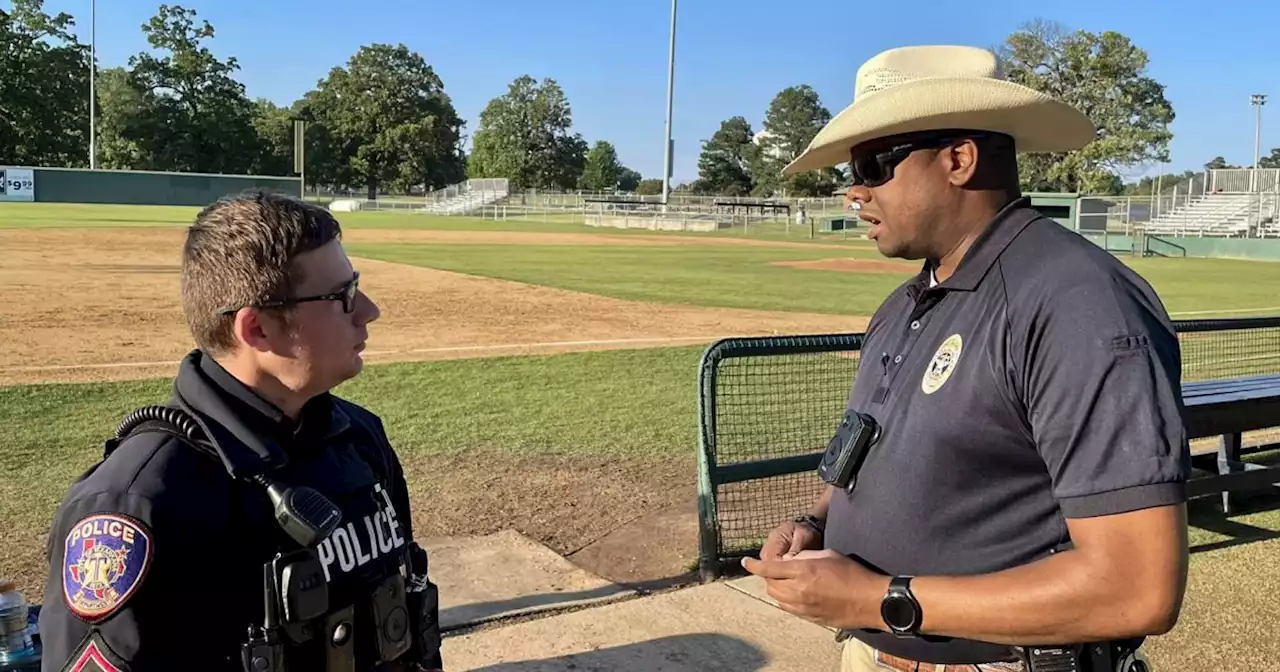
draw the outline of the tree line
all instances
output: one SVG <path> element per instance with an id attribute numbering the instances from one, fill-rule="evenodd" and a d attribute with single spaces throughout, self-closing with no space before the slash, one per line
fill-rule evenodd
<path id="1" fill-rule="evenodd" d="M 208 48 L 216 30 L 193 9 L 164 3 L 141 29 L 151 50 L 131 56 L 125 66 L 95 70 L 96 168 L 273 175 L 294 174 L 294 120 L 305 120 L 305 164 L 307 183 L 369 192 L 437 189 L 474 177 L 510 177 L 515 188 L 661 191 L 622 164 L 612 143 L 601 140 L 589 147 L 580 134 L 572 133 L 569 102 L 555 80 L 521 76 L 483 111 L 470 157 L 463 152 L 465 122 L 456 112 L 442 81 L 425 59 L 403 45 L 373 44 L 362 46 L 344 65 L 332 68 L 311 90 L 287 107 L 262 99 L 251 100 L 236 75 L 241 68 L 235 57 L 219 58 Z M 0 123 L 0 164 L 88 168 L 90 48 L 70 32 L 75 18 L 64 11 L 53 16 L 43 11 L 43 0 L 14 0 L 11 11 L 0 10 Z"/>
<path id="2" fill-rule="evenodd" d="M 1152 194 L 1158 183 L 1163 191 L 1190 180 L 1195 171 L 1125 182 L 1121 175 L 1168 161 L 1169 127 L 1175 116 L 1162 84 L 1147 75 L 1148 55 L 1123 34 L 1113 31 L 1072 31 L 1057 23 L 1034 19 L 1020 27 L 992 50 L 998 55 L 1006 76 L 1012 81 L 1055 96 L 1085 112 L 1098 127 L 1098 140 L 1075 152 L 1020 155 L 1020 180 L 1024 192 L 1076 192 L 1101 195 Z M 743 115 L 726 119 L 701 149 L 698 179 L 690 186 L 694 193 L 765 196 L 782 193 L 794 196 L 827 196 L 847 177 L 840 170 L 831 169 L 781 178 L 779 170 L 798 155 L 833 115 L 811 86 L 801 84 L 781 90 L 769 104 L 760 132 L 756 133 Z M 1280 147 L 1260 159 L 1260 167 L 1280 167 Z M 1205 165 L 1206 169 L 1231 167 L 1219 156 Z"/>
<path id="3" fill-rule="evenodd" d="M 437 189 L 470 178 L 503 177 L 517 189 L 661 192 L 662 179 L 645 179 L 621 162 L 613 145 L 604 139 L 590 144 L 573 130 L 571 105 L 556 80 L 519 76 L 481 112 L 469 155 L 463 150 L 465 122 L 457 113 L 439 76 L 423 57 L 401 44 L 366 44 L 288 107 L 249 97 L 236 75 L 241 68 L 235 57 L 217 58 L 209 48 L 215 29 L 188 7 L 163 4 L 141 29 L 152 52 L 135 53 L 124 66 L 96 70 L 96 167 L 114 169 L 278 175 L 294 174 L 294 120 L 305 120 L 306 182 L 334 189 L 377 192 Z M 1025 24 L 996 48 L 1009 79 L 1056 96 L 1082 109 L 1099 126 L 1098 140 L 1076 153 L 1022 155 L 1023 190 L 1106 194 L 1151 193 L 1154 177 L 1126 184 L 1120 176 L 1134 168 L 1167 161 L 1173 112 L 1162 85 L 1146 74 L 1148 55 L 1119 32 L 1069 31 L 1058 24 L 1036 21 Z M 43 11 L 43 0 L 13 0 L 11 11 L 0 10 L 0 141 L 0 164 L 88 167 L 90 49 L 70 32 L 75 18 L 66 12 L 51 15 Z M 846 178 L 843 169 L 832 168 L 784 177 L 781 171 L 833 116 L 811 85 L 799 84 L 782 89 L 770 102 L 758 133 L 743 115 L 727 118 L 701 148 L 697 180 L 677 190 L 729 196 L 829 196 Z M 1263 159 L 1264 167 L 1280 164 L 1279 148 Z M 1189 175 L 1170 175 L 1164 189 Z M 1205 167 L 1226 167 L 1219 156 Z"/>

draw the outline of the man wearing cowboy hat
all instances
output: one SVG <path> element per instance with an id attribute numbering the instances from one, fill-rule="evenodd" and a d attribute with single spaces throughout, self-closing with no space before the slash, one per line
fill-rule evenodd
<path id="1" fill-rule="evenodd" d="M 780 525 L 745 568 L 767 580 L 769 594 L 786 610 L 841 631 L 844 670 L 1032 670 L 1028 657 L 1077 645 L 1079 670 L 1105 667 L 1089 650 L 1107 651 L 1106 669 L 1138 670 L 1136 648 L 1146 636 L 1170 631 L 1180 611 L 1187 568 L 1184 483 L 1191 469 L 1182 418 L 1180 350 L 1167 313 L 1151 286 L 1106 251 L 1032 209 L 1019 190 L 1016 151 L 1051 152 L 1077 150 L 1095 139 L 1095 126 L 1079 111 L 1046 95 L 1002 79 L 995 54 L 967 46 L 893 48 L 872 58 L 858 70 L 855 101 L 831 121 L 785 172 L 793 173 L 849 162 L 854 182 L 848 193 L 882 255 L 924 261 L 922 271 L 889 295 L 868 326 L 848 407 L 879 427 L 851 484 L 833 477 L 809 513 Z M 852 450 L 858 422 L 842 424 L 829 452 Z"/>

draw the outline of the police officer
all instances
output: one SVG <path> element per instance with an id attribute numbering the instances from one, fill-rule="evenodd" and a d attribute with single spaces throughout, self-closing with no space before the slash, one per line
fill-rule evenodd
<path id="1" fill-rule="evenodd" d="M 415 543 L 405 476 L 377 416 L 329 391 L 360 373 L 369 324 L 379 317 L 379 309 L 359 287 L 359 278 L 340 244 L 340 226 L 327 210 L 285 196 L 257 193 L 222 200 L 202 210 L 188 231 L 181 262 L 181 306 L 197 347 L 181 363 L 167 404 L 129 415 L 123 423 L 141 428 L 107 444 L 109 455 L 74 482 L 55 513 L 49 536 L 49 571 L 39 623 L 45 670 L 417 670 L 440 668 L 435 588 L 426 578 L 426 555 Z"/>
<path id="2" fill-rule="evenodd" d="M 799 172 L 849 161 L 854 183 L 848 192 L 882 255 L 923 261 L 922 270 L 891 293 L 870 320 L 845 420 L 824 457 L 824 467 L 862 456 L 856 476 L 842 480 L 839 467 L 824 472 L 825 491 L 810 511 L 775 528 L 758 557 L 743 560 L 784 609 L 840 630 L 844 670 L 1144 670 L 1139 643 L 1174 627 L 1184 592 L 1187 559 L 1184 485 L 1190 471 L 1180 392 L 1181 363 L 1178 340 L 1159 298 L 1145 281 L 1103 249 L 1034 210 L 1020 193 L 1016 151 L 1066 152 L 1093 141 L 1096 128 L 1082 113 L 1053 98 L 1002 79 L 993 53 L 960 45 L 895 48 L 877 55 L 858 69 L 855 102 L 831 121 L 786 171 Z"/>

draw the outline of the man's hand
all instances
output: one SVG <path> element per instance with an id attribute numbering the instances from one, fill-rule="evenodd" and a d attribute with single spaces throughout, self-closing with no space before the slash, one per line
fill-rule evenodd
<path id="1" fill-rule="evenodd" d="M 822 538 L 811 527 L 790 521 L 786 521 L 778 526 L 771 532 L 763 546 L 759 555 L 760 560 L 771 561 L 787 559 L 802 551 L 820 549 L 822 545 Z"/>
<path id="2" fill-rule="evenodd" d="M 750 572 L 765 579 L 769 595 L 786 611 L 825 626 L 843 629 L 873 628 L 882 630 L 887 629 L 879 615 L 879 601 L 888 589 L 889 577 L 874 573 L 852 559 L 831 550 L 815 551 L 810 550 L 775 560 L 744 558 L 741 564 Z"/>

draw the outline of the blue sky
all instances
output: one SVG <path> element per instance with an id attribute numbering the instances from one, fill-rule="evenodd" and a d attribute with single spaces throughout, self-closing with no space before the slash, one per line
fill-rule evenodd
<path id="1" fill-rule="evenodd" d="M 679 5 L 674 98 L 675 181 L 695 179 L 700 141 L 710 137 L 723 119 L 742 114 L 758 132 L 770 99 L 782 88 L 807 82 L 834 114 L 851 101 L 855 71 L 861 62 L 882 49 L 908 44 L 953 43 L 994 46 L 1026 20 L 1040 17 L 1090 31 L 1115 30 L 1126 34 L 1150 54 L 1149 74 L 1165 85 L 1175 111 L 1170 170 L 1197 169 L 1217 154 L 1236 164 L 1252 163 L 1254 116 L 1249 94 L 1267 93 L 1271 100 L 1262 112 L 1262 152 L 1280 144 L 1280 53 L 1274 46 L 1280 28 L 1280 2 L 1250 3 L 1247 11 L 1184 0 L 969 1 L 907 0 L 879 3 L 758 0 L 685 0 Z M 662 169 L 670 0 L 365 0 L 361 3 L 319 0 L 175 0 L 211 22 L 217 32 L 211 47 L 218 56 L 236 56 L 249 94 L 288 105 L 367 42 L 403 43 L 424 56 L 440 75 L 470 133 L 475 131 L 481 109 L 520 74 L 555 78 L 565 90 L 573 109 L 574 129 L 590 141 L 613 141 L 623 162 L 648 177 L 660 177 Z M 148 48 L 139 27 L 154 13 L 161 0 L 97 0 L 98 59 L 105 66 L 123 65 L 130 55 Z M 90 0 L 44 0 L 47 12 L 67 11 L 77 16 L 77 32 L 88 42 Z M 1157 171 L 1156 165 L 1128 177 Z"/>

